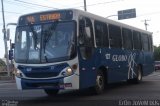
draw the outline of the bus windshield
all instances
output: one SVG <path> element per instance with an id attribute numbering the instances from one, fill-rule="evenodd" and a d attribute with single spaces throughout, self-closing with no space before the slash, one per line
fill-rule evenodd
<path id="1" fill-rule="evenodd" d="M 21 63 L 44 63 L 53 62 L 62 61 L 70 59 L 71 55 L 71 53 L 73 53 L 72 49 L 75 43 L 75 30 L 76 30 L 75 26 L 75 22 L 71 21 L 65 22 L 60 22 L 56 21 L 51 23 L 39 24 L 33 25 L 33 24 L 26 26 L 21 26 L 17 27 L 16 33 L 15 44 L 15 61 Z"/>

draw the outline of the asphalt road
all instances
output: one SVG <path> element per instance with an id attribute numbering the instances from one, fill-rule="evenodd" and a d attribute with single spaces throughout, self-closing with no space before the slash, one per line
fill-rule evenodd
<path id="1" fill-rule="evenodd" d="M 75 91 L 66 91 L 68 92 L 61 91 L 60 94 L 54 97 L 49 97 L 45 94 L 43 90 L 29 90 L 21 91 L 17 90 L 15 83 L 0 83 L 0 106 L 35 106 L 33 105 L 40 106 L 85 106 L 83 105 L 90 106 L 90 105 L 97 106 L 126 106 L 130 105 L 139 106 L 160 106 L 160 71 L 158 71 L 148 76 L 144 77 L 143 76 L 143 81 L 139 84 L 128 84 L 127 82 L 123 82 L 111 84 L 109 84 L 104 93 L 100 95 L 93 95 L 89 90 Z"/>

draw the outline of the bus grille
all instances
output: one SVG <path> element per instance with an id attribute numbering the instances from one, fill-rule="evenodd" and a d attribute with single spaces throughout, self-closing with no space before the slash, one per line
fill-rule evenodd
<path id="1" fill-rule="evenodd" d="M 65 64 L 60 64 L 49 66 L 32 66 L 34 67 L 28 66 L 18 66 L 18 69 L 22 71 L 25 76 L 29 78 L 45 78 L 54 77 L 58 76 L 61 71 L 66 67 L 69 65 L 67 64 L 63 63 Z"/>
<path id="2" fill-rule="evenodd" d="M 44 72 L 46 73 L 42 72 L 44 73 L 25 73 L 25 76 L 31 78 L 45 78 L 58 76 L 59 73 L 57 72 Z"/>

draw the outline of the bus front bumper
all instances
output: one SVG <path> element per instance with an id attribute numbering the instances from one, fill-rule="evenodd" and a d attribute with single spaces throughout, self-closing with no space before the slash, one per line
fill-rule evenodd
<path id="1" fill-rule="evenodd" d="M 75 74 L 72 75 L 67 77 L 51 79 L 28 79 L 20 78 L 16 77 L 16 81 L 17 87 L 19 90 L 32 89 L 79 89 L 79 76 Z"/>

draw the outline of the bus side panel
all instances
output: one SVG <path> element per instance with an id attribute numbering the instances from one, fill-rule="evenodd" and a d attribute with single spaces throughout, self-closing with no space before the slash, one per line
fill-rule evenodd
<path id="1" fill-rule="evenodd" d="M 127 57 L 130 53 L 130 51 L 126 51 L 119 49 L 105 49 L 104 47 L 103 51 L 102 58 L 105 58 L 102 61 L 103 65 L 104 63 L 108 69 L 108 81 L 109 83 L 113 82 L 117 82 L 122 80 L 126 80 L 128 76 L 128 62 Z"/>
<path id="2" fill-rule="evenodd" d="M 95 85 L 96 74 L 96 70 L 97 70 L 102 66 L 106 67 L 107 70 L 105 75 L 107 76 L 107 80 L 109 83 L 122 81 L 123 80 L 132 79 L 136 77 L 136 71 L 137 65 L 141 65 L 142 67 L 143 74 L 144 76 L 149 74 L 152 72 L 153 72 L 154 67 L 153 64 L 153 54 L 148 52 L 144 52 L 137 50 L 130 50 L 114 49 L 100 48 L 96 48 L 93 53 L 92 57 L 86 60 L 82 59 L 80 52 L 79 53 L 79 57 L 80 75 L 80 88 L 87 88 Z"/>
<path id="3" fill-rule="evenodd" d="M 145 76 L 151 74 L 154 70 L 154 64 L 153 53 L 151 52 L 143 52 L 144 59 L 143 68 L 142 66 L 143 72 L 144 77 Z"/>
<path id="4" fill-rule="evenodd" d="M 107 76 L 108 80 L 109 83 L 114 82 L 122 81 L 123 80 L 132 79 L 136 77 L 136 71 L 137 65 L 141 65 L 142 67 L 143 74 L 146 75 L 151 74 L 149 73 L 153 72 L 154 67 L 153 66 L 153 58 L 151 53 L 147 53 L 147 52 L 144 53 L 138 50 L 127 50 L 109 49 L 105 49 L 104 47 L 102 55 L 102 65 L 103 65 L 108 69 L 107 73 L 108 72 Z"/>

